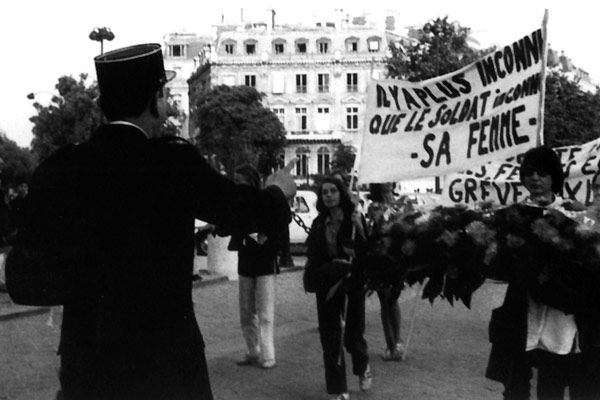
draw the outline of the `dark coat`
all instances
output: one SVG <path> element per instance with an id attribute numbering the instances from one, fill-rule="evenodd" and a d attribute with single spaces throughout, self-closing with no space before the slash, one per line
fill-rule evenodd
<path id="1" fill-rule="evenodd" d="M 287 225 L 290 217 L 287 201 L 279 188 L 273 186 L 261 191 L 233 183 L 213 170 L 193 146 L 180 139 L 147 139 L 142 131 L 129 125 L 103 125 L 85 144 L 65 147 L 39 166 L 32 179 L 27 217 L 15 249 L 32 249 L 43 255 L 44 265 L 56 290 L 48 298 L 38 298 L 40 303 L 64 304 L 64 311 L 60 345 L 61 363 L 61 382 L 66 399 L 212 399 L 201 334 L 195 318 L 191 293 L 192 283 L 194 217 L 217 225 L 230 234 L 272 230 Z M 42 291 L 31 291 L 26 272 L 15 261 L 10 273 L 10 293 L 17 302 L 34 303 Z M 28 250 L 15 251 L 14 259 Z"/>
<path id="2" fill-rule="evenodd" d="M 320 213 L 317 218 L 313 221 L 307 240 L 307 263 L 305 269 L 305 289 L 310 292 L 319 291 L 326 291 L 335 284 L 345 275 L 352 270 L 352 274 L 351 279 L 348 283 L 351 288 L 358 289 L 363 282 L 363 276 L 356 259 L 351 267 L 345 264 L 339 264 L 332 262 L 332 258 L 329 254 L 327 247 L 326 234 L 326 215 Z M 352 240 L 352 222 L 349 217 L 345 217 L 338 232 L 337 239 L 337 258 L 350 259 L 348 255 L 343 252 L 343 244 L 354 248 L 358 256 L 362 254 L 366 245 L 365 240 L 357 235 Z"/>
<path id="3" fill-rule="evenodd" d="M 228 249 L 238 251 L 238 275 L 253 278 L 260 276 L 278 274 L 280 271 L 277 258 L 278 253 L 282 245 L 278 239 L 283 237 L 286 232 L 272 232 L 265 243 L 259 244 L 250 236 L 233 236 L 228 247 Z"/>

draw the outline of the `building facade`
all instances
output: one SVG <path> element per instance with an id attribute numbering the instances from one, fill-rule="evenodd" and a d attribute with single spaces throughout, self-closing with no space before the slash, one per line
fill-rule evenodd
<path id="1" fill-rule="evenodd" d="M 311 175 L 328 173 L 335 148 L 341 143 L 349 145 L 355 142 L 362 128 L 366 105 L 366 91 L 369 80 L 383 78 L 385 74 L 385 61 L 389 41 L 395 38 L 393 34 L 372 26 L 349 24 L 347 20 L 336 23 L 321 22 L 311 26 L 275 25 L 274 20 L 271 24 L 259 23 L 241 23 L 237 25 L 219 26 L 212 47 L 203 46 L 204 52 L 199 58 L 199 63 L 205 63 L 203 82 L 207 88 L 218 85 L 249 85 L 266 95 L 262 103 L 277 115 L 286 130 L 287 144 L 283 156 L 284 162 L 299 157 L 295 172 L 299 182 L 309 182 Z M 171 56 L 166 55 L 165 59 L 168 66 Z M 167 46 L 172 46 L 172 37 Z"/>
<path id="2" fill-rule="evenodd" d="M 211 36 L 199 36 L 194 33 L 167 33 L 163 39 L 165 44 L 163 54 L 165 69 L 175 71 L 177 76 L 166 85 L 174 101 L 179 109 L 183 111 L 184 117 L 180 124 L 181 136 L 185 138 L 190 138 L 189 104 L 188 85 L 187 81 L 200 65 L 204 53 L 209 50 L 214 40 Z"/>

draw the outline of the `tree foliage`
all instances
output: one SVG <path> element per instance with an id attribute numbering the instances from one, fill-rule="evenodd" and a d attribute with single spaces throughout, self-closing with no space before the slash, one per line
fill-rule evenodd
<path id="1" fill-rule="evenodd" d="M 349 145 L 345 145 L 340 143 L 336 148 L 333 155 L 331 164 L 332 170 L 339 170 L 344 171 L 349 174 L 352 170 L 356 156 L 356 150 L 353 146 Z"/>
<path id="2" fill-rule="evenodd" d="M 485 52 L 479 51 L 471 47 L 467 41 L 471 28 L 464 27 L 457 23 L 448 22 L 448 17 L 438 18 L 426 23 L 416 33 L 417 38 L 404 46 L 394 43 L 390 45 L 391 56 L 388 60 L 388 73 L 389 77 L 412 81 L 419 81 L 442 75 L 457 70 L 474 61 Z"/>
<path id="3" fill-rule="evenodd" d="M 214 157 L 218 165 L 222 165 L 229 176 L 233 176 L 233 172 L 237 166 L 246 163 L 250 163 L 256 166 L 262 174 L 267 174 L 275 167 L 279 165 L 278 157 L 285 144 L 285 129 L 274 113 L 262 105 L 261 101 L 263 96 L 252 87 L 244 86 L 232 86 L 220 85 L 198 95 L 191 118 L 199 130 L 196 140 L 202 153 L 210 158 Z"/>
<path id="4" fill-rule="evenodd" d="M 29 179 L 36 165 L 35 158 L 31 151 L 20 147 L 13 141 L 8 138 L 4 133 L 0 131 L 0 162 L 1 170 L 0 175 L 1 183 L 3 187 L 16 185 L 21 182 L 27 182 Z"/>
<path id="5" fill-rule="evenodd" d="M 544 120 L 544 144 L 553 147 L 581 144 L 600 137 L 600 95 L 598 91 L 591 93 L 582 90 L 578 84 L 559 72 L 551 72 L 546 79 L 546 90 Z"/>
<path id="6" fill-rule="evenodd" d="M 70 143 L 79 143 L 88 139 L 90 135 L 104 120 L 102 112 L 97 102 L 99 91 L 96 82 L 87 84 L 87 74 L 81 74 L 78 80 L 69 75 L 60 77 L 55 87 L 59 95 L 53 96 L 50 105 L 43 106 L 37 102 L 33 104 L 38 114 L 29 119 L 34 123 L 33 131 L 32 150 L 41 162 L 59 148 Z M 182 120 L 183 114 L 167 89 L 167 117 L 171 117 L 161 127 L 160 135 L 180 135 L 180 129 L 174 120 Z"/>
<path id="7" fill-rule="evenodd" d="M 102 123 L 102 114 L 96 101 L 99 95 L 98 87 L 95 83 L 87 85 L 87 74 L 81 74 L 78 80 L 70 76 L 64 76 L 60 77 L 55 87 L 60 96 L 53 96 L 50 105 L 44 106 L 37 102 L 33 104 L 38 114 L 29 119 L 34 123 L 33 132 L 32 150 L 38 157 L 41 162 L 59 148 L 67 144 L 81 142 L 89 138 L 90 133 Z"/>

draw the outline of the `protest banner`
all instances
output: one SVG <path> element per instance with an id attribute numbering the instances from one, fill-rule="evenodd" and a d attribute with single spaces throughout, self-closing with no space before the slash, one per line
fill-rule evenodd
<path id="1" fill-rule="evenodd" d="M 527 191 L 520 182 L 519 175 L 520 156 L 501 162 L 488 163 L 476 169 L 447 175 L 444 179 L 444 188 L 442 192 L 442 203 L 448 205 L 459 205 L 474 206 L 481 202 L 490 202 L 500 205 L 507 205 L 521 201 L 527 196 Z M 600 170 L 600 138 L 581 145 L 560 147 L 554 149 L 561 159 L 565 176 L 565 183 L 561 194 L 563 198 L 577 200 L 586 205 L 590 205 L 593 200 L 592 182 Z"/>
<path id="2" fill-rule="evenodd" d="M 455 72 L 418 83 L 389 79 L 372 81 L 368 89 L 366 116 L 363 134 L 361 138 L 358 168 L 359 183 L 386 182 L 446 174 L 471 168 L 495 160 L 502 160 L 523 152 L 537 144 L 540 125 L 540 106 L 543 96 L 541 89 L 545 59 L 544 33 L 539 29 Z"/>

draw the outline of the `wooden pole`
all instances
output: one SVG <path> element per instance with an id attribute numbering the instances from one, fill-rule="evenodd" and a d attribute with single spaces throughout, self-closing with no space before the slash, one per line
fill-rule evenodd
<path id="1" fill-rule="evenodd" d="M 549 14 L 549 10 L 545 8 L 544 16 L 542 24 L 542 31 L 543 45 L 542 58 L 541 56 L 542 61 L 540 93 L 539 120 L 537 140 L 537 146 L 544 145 L 544 121 L 545 99 L 546 82 L 547 64 L 548 43 L 547 36 L 547 25 Z"/>

